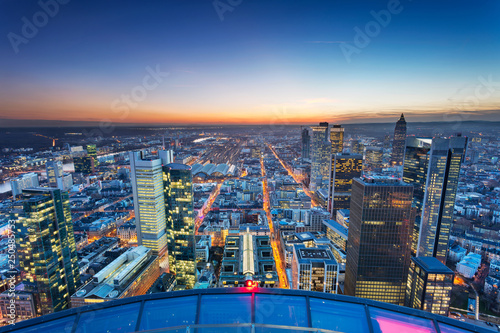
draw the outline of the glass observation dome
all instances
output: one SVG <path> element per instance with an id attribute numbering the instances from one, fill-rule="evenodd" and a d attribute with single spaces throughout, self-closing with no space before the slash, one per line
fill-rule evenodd
<path id="1" fill-rule="evenodd" d="M 364 299 L 340 295 L 281 289 L 265 289 L 253 287 L 237 288 L 202 289 L 144 295 L 86 306 L 71 309 L 21 322 L 14 325 L 0 328 L 0 332 L 33 333 L 46 333 L 143 332 L 252 333 L 309 332 L 365 332 L 402 333 L 406 332 L 431 333 L 491 332 L 491 330 L 445 317 L 417 310 Z"/>

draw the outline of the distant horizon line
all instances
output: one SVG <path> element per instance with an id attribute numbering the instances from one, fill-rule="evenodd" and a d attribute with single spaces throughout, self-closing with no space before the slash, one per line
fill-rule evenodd
<path id="1" fill-rule="evenodd" d="M 108 127 L 112 126 L 121 128 L 134 127 L 144 128 L 145 127 L 155 127 L 159 128 L 164 127 L 191 127 L 214 126 L 222 126 L 226 127 L 235 126 L 284 126 L 288 127 L 299 126 L 307 126 L 316 125 L 322 122 L 328 122 L 329 124 L 352 125 L 366 125 L 373 124 L 382 125 L 395 124 L 397 120 L 388 122 L 341 122 L 321 121 L 302 123 L 277 124 L 269 123 L 241 124 L 242 123 L 150 123 L 126 123 L 114 122 L 106 123 L 104 126 Z M 57 128 L 63 127 L 74 128 L 80 127 L 93 128 L 99 128 L 104 125 L 100 122 L 71 121 L 61 120 L 41 120 L 37 119 L 31 120 L 5 119 L 0 119 L 0 128 L 4 129 L 11 128 Z M 457 121 L 410 121 L 406 120 L 407 123 L 416 124 L 443 123 L 457 123 Z M 500 123 L 500 121 L 482 120 L 463 120 L 459 123 Z M 18 122 L 21 124 L 3 124 L 4 121 L 11 122 Z M 32 123 L 37 121 L 37 125 Z M 24 122 L 27 124 L 22 124 Z"/>

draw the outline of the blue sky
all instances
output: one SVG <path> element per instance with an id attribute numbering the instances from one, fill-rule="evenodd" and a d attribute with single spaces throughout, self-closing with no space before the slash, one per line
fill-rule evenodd
<path id="1" fill-rule="evenodd" d="M 410 121 L 442 120 L 451 112 L 471 110 L 468 119 L 499 119 L 500 83 L 500 1 L 295 1 L 203 0 L 123 1 L 60 0 L 58 12 L 41 24 L 35 36 L 26 39 L 23 33 L 23 16 L 32 24 L 35 18 L 43 19 L 42 8 L 37 1 L 0 0 L 0 119 L 44 119 L 97 121 L 183 123 L 195 122 L 262 123 L 273 121 L 288 123 L 308 123 L 320 121 L 356 122 L 360 120 L 391 121 L 402 110 Z M 139 87 L 148 73 L 147 68 L 158 68 L 168 73 L 156 87 L 127 106 L 126 116 L 117 112 L 110 106 Z M 340 47 L 355 47 L 356 27 L 366 34 L 366 26 L 376 22 L 371 12 L 388 11 L 388 7 L 398 9 L 390 15 L 390 22 L 371 33 L 368 44 L 346 58 Z M 231 8 L 220 16 L 213 3 L 220 8 Z"/>

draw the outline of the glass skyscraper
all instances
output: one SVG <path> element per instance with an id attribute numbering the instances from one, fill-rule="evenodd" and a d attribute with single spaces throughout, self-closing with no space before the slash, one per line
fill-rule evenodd
<path id="1" fill-rule="evenodd" d="M 70 297 L 76 290 L 80 283 L 80 278 L 72 220 L 68 193 L 55 188 L 38 188 L 24 189 L 22 202 L 23 210 L 16 225 L 16 231 L 17 253 L 24 280 L 36 285 L 37 307 L 37 315 L 43 315 L 67 309 L 70 303 Z"/>
<path id="2" fill-rule="evenodd" d="M 329 173 L 330 169 L 331 144 L 329 140 L 329 128 L 328 123 L 324 122 L 316 126 L 311 127 L 312 132 L 311 155 L 311 167 L 310 188 L 312 192 L 328 186 L 330 175 Z"/>
<path id="3" fill-rule="evenodd" d="M 343 152 L 344 134 L 344 127 L 343 129 L 341 125 L 333 125 L 330 129 L 331 152 L 333 154 L 341 153 Z"/>
<path id="4" fill-rule="evenodd" d="M 406 122 L 403 113 L 400 118 L 397 122 L 395 127 L 394 134 L 393 146 L 391 160 L 392 164 L 397 165 L 402 165 L 403 163 L 405 151 L 406 131 L 407 130 L 406 126 Z"/>
<path id="5" fill-rule="evenodd" d="M 353 179 L 346 261 L 345 290 L 346 295 L 366 298 L 400 305 L 404 304 L 411 253 L 411 232 L 414 219 L 412 206 L 413 187 L 394 178 L 384 177 L 365 177 Z"/>
<path id="6" fill-rule="evenodd" d="M 332 154 L 329 187 L 329 199 L 327 207 L 328 211 L 333 214 L 337 209 L 349 209 L 350 205 L 351 190 L 353 178 L 361 177 L 363 169 L 363 159 L 362 155 L 338 154 Z"/>
<path id="7" fill-rule="evenodd" d="M 47 179 L 50 187 L 57 187 L 57 180 L 58 178 L 63 176 L 63 166 L 61 161 L 58 161 L 54 160 L 53 161 L 49 161 L 46 163 L 46 167 Z"/>
<path id="8" fill-rule="evenodd" d="M 452 223 L 454 206 L 461 164 L 467 142 L 467 137 L 453 137 L 448 139 L 444 138 L 427 139 L 423 138 L 408 138 L 403 171 L 403 180 L 407 183 L 413 184 L 415 189 L 414 202 L 416 213 L 412 250 L 414 255 L 419 256 L 435 257 L 445 265 L 446 260 L 450 228 Z"/>
<path id="9" fill-rule="evenodd" d="M 167 248 L 166 220 L 162 162 L 161 158 L 156 157 L 146 158 L 143 151 L 130 152 L 131 179 L 133 191 L 134 205 L 138 245 L 142 245 L 153 250 L 154 253 L 161 257 L 166 252 Z"/>
<path id="10" fill-rule="evenodd" d="M 411 259 L 411 263 L 409 271 L 409 275 L 407 285 L 406 306 L 445 316 L 447 316 L 449 309 L 454 276 L 454 272 L 446 266 L 433 257 L 417 257 Z"/>
<path id="11" fill-rule="evenodd" d="M 187 165 L 175 163 L 171 163 L 163 166 L 163 177 L 168 248 L 169 262 L 170 272 L 176 274 L 176 280 L 178 285 L 183 285 L 188 289 L 192 289 L 196 281 L 195 268 L 196 263 L 195 254 L 194 219 L 193 192 L 192 177 L 191 167 Z"/>
<path id="12" fill-rule="evenodd" d="M 302 151 L 301 155 L 302 159 L 308 160 L 310 159 L 311 139 L 309 131 L 309 128 L 302 128 L 301 133 L 301 145 Z"/>

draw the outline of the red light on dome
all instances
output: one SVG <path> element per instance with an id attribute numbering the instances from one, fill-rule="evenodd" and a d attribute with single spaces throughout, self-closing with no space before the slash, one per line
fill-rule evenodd
<path id="1" fill-rule="evenodd" d="M 245 283 L 245 286 L 249 288 L 256 287 L 257 283 L 251 280 L 247 280 Z"/>

